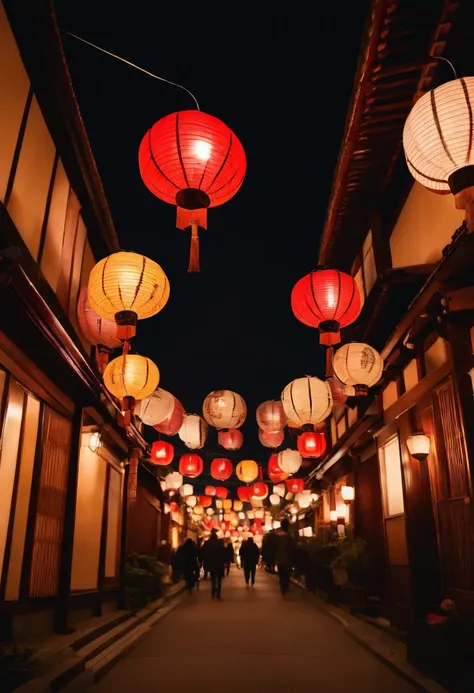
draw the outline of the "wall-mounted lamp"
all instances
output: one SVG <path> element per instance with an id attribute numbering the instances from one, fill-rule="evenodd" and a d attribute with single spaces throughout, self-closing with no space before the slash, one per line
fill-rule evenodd
<path id="1" fill-rule="evenodd" d="M 338 519 L 338 514 L 336 510 L 330 510 L 329 515 L 330 522 L 332 522 L 336 523 Z"/>
<path id="2" fill-rule="evenodd" d="M 343 500 L 346 505 L 350 504 L 354 499 L 355 497 L 355 490 L 353 486 L 342 486 L 341 489 L 341 495 Z"/>
<path id="3" fill-rule="evenodd" d="M 408 450 L 411 456 L 420 461 L 426 460 L 430 452 L 430 438 L 421 431 L 417 431 L 408 437 L 406 442 Z"/>
<path id="4" fill-rule="evenodd" d="M 88 444 L 89 448 L 93 453 L 97 453 L 101 447 L 102 445 L 102 441 L 100 432 L 96 431 L 97 432 L 91 432 L 89 435 L 89 439 Z"/>

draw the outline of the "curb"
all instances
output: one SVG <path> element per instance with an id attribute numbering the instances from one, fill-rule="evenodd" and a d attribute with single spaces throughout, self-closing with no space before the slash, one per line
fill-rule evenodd
<path id="1" fill-rule="evenodd" d="M 312 597 L 318 608 L 322 609 L 340 624 L 351 638 L 370 652 L 395 673 L 408 682 L 423 693 L 447 693 L 446 689 L 432 679 L 425 676 L 406 660 L 406 646 L 393 636 L 357 617 L 347 613 L 335 605 L 326 603 L 319 597 L 310 592 L 306 587 L 292 577 L 290 582 Z M 386 639 L 394 642 L 383 642 L 382 635 Z"/>
<path id="2" fill-rule="evenodd" d="M 101 637 L 107 641 L 107 632 L 95 640 L 74 651 L 71 647 L 66 649 L 67 655 L 62 661 L 44 676 L 32 679 L 18 688 L 14 689 L 14 693 L 57 693 L 61 691 L 65 693 L 84 693 L 111 668 L 120 657 L 130 652 L 144 635 L 158 622 L 177 606 L 182 599 L 185 588 L 185 582 L 179 582 L 171 587 L 166 595 L 133 614 L 126 620 L 127 626 L 122 635 L 102 648 L 99 643 Z"/>

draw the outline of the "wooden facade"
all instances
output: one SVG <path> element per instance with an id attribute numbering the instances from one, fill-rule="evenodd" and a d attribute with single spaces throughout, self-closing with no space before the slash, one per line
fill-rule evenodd
<path id="1" fill-rule="evenodd" d="M 122 428 L 119 404 L 103 389 L 94 351 L 80 332 L 77 316 L 78 295 L 96 261 L 120 248 L 67 72 L 51 2 L 41 0 L 34 3 L 0 2 L 0 131 L 0 291 L 2 303 L 0 331 L 0 641 L 22 640 L 53 631 L 66 632 L 79 620 L 117 606 L 125 552 L 145 549 L 156 557 L 160 542 L 156 535 L 144 546 L 127 537 L 130 509 L 128 494 L 128 463 L 131 451 L 147 449 L 137 427 Z M 160 515 L 161 488 L 157 482 L 150 493 L 139 486 L 139 494 L 149 493 L 155 505 L 155 515 Z M 91 435 L 100 433 L 101 448 L 91 447 Z"/>
<path id="2" fill-rule="evenodd" d="M 472 74 L 468 46 L 474 9 L 468 1 L 423 3 L 374 1 L 367 28 L 321 244 L 319 263 L 349 271 L 355 277 L 364 301 L 361 317 L 344 332 L 343 339 L 368 342 L 380 351 L 386 363 L 382 379 L 367 398 L 350 398 L 343 412 L 336 411 L 327 424 L 328 451 L 309 476 L 314 486 L 327 495 L 347 471 L 354 473 L 354 531 L 365 540 L 372 559 L 369 593 L 381 599 L 384 615 L 402 631 L 437 607 L 444 598 L 452 598 L 461 614 L 474 616 L 474 513 L 471 478 L 474 457 L 473 390 L 470 374 L 474 361 L 472 280 L 474 267 L 474 243 L 451 196 L 434 195 L 413 181 L 405 166 L 401 145 L 403 124 L 414 101 L 427 90 L 450 78 L 437 60 L 426 57 L 442 55 L 453 60 L 462 74 Z M 409 454 L 406 439 L 419 429 L 431 438 L 429 459 L 419 462 Z M 417 36 L 410 42 L 407 32 Z"/>

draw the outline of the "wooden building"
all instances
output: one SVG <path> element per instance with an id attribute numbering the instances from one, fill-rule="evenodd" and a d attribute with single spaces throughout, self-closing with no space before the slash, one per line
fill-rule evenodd
<path id="1" fill-rule="evenodd" d="M 474 513 L 471 478 L 474 461 L 474 424 L 473 389 L 470 375 L 474 364 L 474 240 L 464 225 L 464 213 L 455 209 L 453 196 L 433 194 L 413 180 L 406 167 L 401 142 L 404 123 L 416 98 L 453 77 L 450 66 L 432 56 L 449 57 L 461 76 L 474 73 L 471 51 L 474 6 L 467 0 L 422 2 L 373 0 L 366 29 L 320 249 L 319 263 L 353 273 L 365 302 L 359 320 L 345 331 L 343 341 L 355 340 L 369 343 L 379 351 L 386 362 L 382 379 L 368 397 L 350 398 L 346 406 L 336 406 L 327 426 L 328 450 L 309 477 L 322 494 L 318 512 L 321 521 L 328 522 L 331 509 L 354 524 L 355 534 L 365 539 L 372 559 L 370 592 L 381 598 L 384 613 L 394 625 L 404 629 L 450 597 L 461 614 L 474 615 Z M 407 439 L 419 430 L 430 437 L 429 458 L 420 461 L 408 454 Z M 355 499 L 348 510 L 339 497 L 342 484 L 355 486 Z"/>
<path id="2" fill-rule="evenodd" d="M 144 550 L 157 554 L 161 487 L 140 468 L 135 512 L 152 518 L 156 531 L 145 546 L 126 538 L 128 460 L 133 449 L 133 460 L 145 452 L 146 444 L 134 424 L 127 431 L 120 426 L 120 407 L 103 388 L 94 351 L 80 332 L 76 311 L 79 293 L 96 261 L 120 248 L 69 78 L 51 2 L 38 0 L 33 3 L 0 2 L 0 265 L 0 433 L 0 641 L 22 640 L 55 630 L 63 633 L 79 620 L 117 606 L 120 592 L 120 577 L 125 551 Z"/>

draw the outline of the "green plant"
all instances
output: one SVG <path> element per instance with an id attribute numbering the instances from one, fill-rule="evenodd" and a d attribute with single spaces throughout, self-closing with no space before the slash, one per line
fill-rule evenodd
<path id="1" fill-rule="evenodd" d="M 366 549 L 366 541 L 357 537 L 356 539 L 347 539 L 340 543 L 338 562 L 347 569 L 350 582 L 354 585 L 362 585 L 370 568 L 370 557 Z"/>
<path id="2" fill-rule="evenodd" d="M 27 682 L 33 677 L 37 663 L 37 659 L 34 655 L 35 651 L 31 648 L 27 648 L 19 650 L 16 646 L 12 648 L 0 649 L 0 689 L 2 692 L 9 693 L 19 686 Z"/>
<path id="3" fill-rule="evenodd" d="M 142 608 L 152 601 L 162 596 L 164 592 L 166 579 L 168 574 L 168 570 L 167 566 L 151 556 L 132 554 L 127 557 L 125 571 L 124 587 L 125 589 L 125 604 L 127 609 L 138 609 Z"/>

